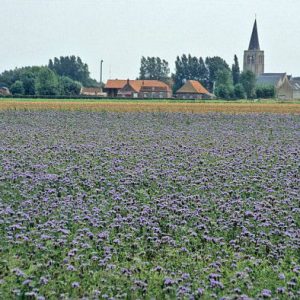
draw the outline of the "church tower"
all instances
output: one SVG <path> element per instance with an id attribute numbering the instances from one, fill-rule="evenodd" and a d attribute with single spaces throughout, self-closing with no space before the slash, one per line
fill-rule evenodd
<path id="1" fill-rule="evenodd" d="M 258 76 L 264 73 L 264 51 L 261 51 L 260 48 L 258 35 L 257 26 L 257 22 L 255 19 L 255 21 L 248 50 L 244 51 L 244 63 L 243 70 L 246 71 L 250 70 Z"/>

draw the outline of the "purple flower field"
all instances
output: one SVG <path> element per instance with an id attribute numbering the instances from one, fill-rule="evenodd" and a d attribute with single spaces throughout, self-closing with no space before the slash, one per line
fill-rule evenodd
<path id="1" fill-rule="evenodd" d="M 0 299 L 261 299 L 300 299 L 300 115 L 253 114 L 233 115 L 214 114 L 198 115 L 178 113 L 108 113 L 47 111 L 41 112 L 17 111 L 0 111 Z"/>

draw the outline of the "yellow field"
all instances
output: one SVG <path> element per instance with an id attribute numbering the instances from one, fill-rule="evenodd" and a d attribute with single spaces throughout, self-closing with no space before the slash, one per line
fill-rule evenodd
<path id="1" fill-rule="evenodd" d="M 63 102 L 47 100 L 49 101 L 28 101 L 6 100 L 2 100 L 0 103 L 0 110 L 62 110 L 100 111 L 123 112 L 177 112 L 200 113 L 214 112 L 231 113 L 289 113 L 300 114 L 300 103 L 233 103 L 174 103 L 146 102 L 85 102 L 71 101 Z"/>

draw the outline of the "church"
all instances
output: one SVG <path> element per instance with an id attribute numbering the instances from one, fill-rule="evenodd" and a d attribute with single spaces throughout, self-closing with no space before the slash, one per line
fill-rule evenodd
<path id="1" fill-rule="evenodd" d="M 257 21 L 255 20 L 252 32 L 248 49 L 244 51 L 243 71 L 252 71 L 256 75 L 257 79 L 256 86 L 274 86 L 275 90 L 275 94 L 276 98 L 281 99 L 299 99 L 300 95 L 300 86 L 295 82 L 297 78 L 293 79 L 292 76 L 289 76 L 285 73 L 265 73 L 265 56 L 264 52 L 260 47 L 258 32 Z"/>

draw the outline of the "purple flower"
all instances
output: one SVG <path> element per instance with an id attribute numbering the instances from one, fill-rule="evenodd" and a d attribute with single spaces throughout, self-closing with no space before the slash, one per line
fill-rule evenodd
<path id="1" fill-rule="evenodd" d="M 262 297 L 265 298 L 271 298 L 272 294 L 273 293 L 269 290 L 265 289 L 261 292 Z"/>
<path id="2" fill-rule="evenodd" d="M 77 288 L 81 285 L 77 282 L 73 282 L 72 285 L 73 288 Z"/>

